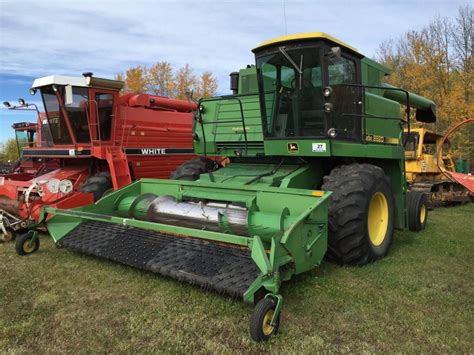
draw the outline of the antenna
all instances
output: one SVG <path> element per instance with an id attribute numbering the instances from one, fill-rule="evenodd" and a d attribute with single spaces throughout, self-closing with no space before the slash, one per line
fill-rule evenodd
<path id="1" fill-rule="evenodd" d="M 286 13 L 286 11 L 285 0 L 281 0 L 283 1 L 283 11 L 284 19 L 285 35 L 287 35 L 288 34 L 287 29 Z"/>

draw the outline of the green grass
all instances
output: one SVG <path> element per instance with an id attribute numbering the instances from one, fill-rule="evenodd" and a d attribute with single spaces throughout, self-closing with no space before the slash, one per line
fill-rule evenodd
<path id="1" fill-rule="evenodd" d="M 474 328 L 474 278 L 473 274 L 474 248 L 474 204 L 433 211 L 426 230 L 422 233 L 398 232 L 389 256 L 383 260 L 365 267 L 342 267 L 325 263 L 318 269 L 295 278 L 283 286 L 284 301 L 280 334 L 267 343 L 257 344 L 250 339 L 247 328 L 252 308 L 237 301 L 154 275 L 116 264 L 56 248 L 49 238 L 44 237 L 39 252 L 27 257 L 16 256 L 13 243 L 0 244 L 0 352 L 175 352 L 262 352 L 267 351 L 305 353 L 318 351 L 333 352 L 453 352 L 472 353 Z"/>

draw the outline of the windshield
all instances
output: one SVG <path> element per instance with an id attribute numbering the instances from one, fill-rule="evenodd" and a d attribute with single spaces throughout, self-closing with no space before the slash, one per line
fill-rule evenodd
<path id="1" fill-rule="evenodd" d="M 405 146 L 405 158 L 408 159 L 415 159 L 416 157 L 416 152 L 418 148 L 419 139 L 419 135 L 420 134 L 411 132 L 409 136 L 407 132 L 404 132 L 403 137 L 403 141 L 407 142 Z"/>
<path id="2" fill-rule="evenodd" d="M 24 131 L 16 130 L 15 132 L 17 145 L 20 156 L 23 149 L 24 148 L 30 148 L 35 147 L 36 135 L 36 131 Z"/>
<path id="3" fill-rule="evenodd" d="M 52 88 L 53 87 L 46 87 L 41 89 L 44 105 L 46 112 L 51 134 L 55 144 L 72 144 L 72 140 L 68 130 L 67 125 L 61 109 L 60 111 L 59 103 L 56 95 Z"/>
<path id="4" fill-rule="evenodd" d="M 324 136 L 325 129 L 323 107 L 320 47 L 314 46 L 307 47 L 281 48 L 274 53 L 257 58 L 257 66 L 260 83 L 265 93 L 263 100 L 266 137 L 283 137 Z"/>
<path id="5" fill-rule="evenodd" d="M 404 132 L 403 135 L 403 141 L 405 141 L 407 142 L 405 146 L 405 151 L 416 151 L 418 146 L 419 136 L 419 134 L 417 133 L 410 133 L 409 138 L 407 132 Z M 408 137 L 408 141 L 407 138 L 407 136 Z"/>
<path id="6" fill-rule="evenodd" d="M 73 101 L 70 105 L 66 105 L 64 108 L 67 114 L 74 135 L 77 142 L 82 143 L 90 141 L 87 114 L 86 110 L 88 99 L 88 89 L 80 87 L 72 87 L 73 97 Z M 63 112 L 60 108 L 58 99 L 52 87 L 41 88 L 45 109 L 46 109 L 49 126 L 49 130 L 55 144 L 72 144 L 72 141 Z M 65 93 L 64 86 L 57 86 L 59 96 L 65 101 Z"/>

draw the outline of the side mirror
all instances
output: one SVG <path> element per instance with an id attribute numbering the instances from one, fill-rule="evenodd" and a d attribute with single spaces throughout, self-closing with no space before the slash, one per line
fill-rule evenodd
<path id="1" fill-rule="evenodd" d="M 65 88 L 65 105 L 68 106 L 73 104 L 73 97 L 72 86 L 70 85 L 66 85 Z"/>

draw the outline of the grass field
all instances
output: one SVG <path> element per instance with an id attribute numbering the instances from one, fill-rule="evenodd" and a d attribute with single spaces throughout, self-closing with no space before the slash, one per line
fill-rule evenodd
<path id="1" fill-rule="evenodd" d="M 280 334 L 267 343 L 257 344 L 250 340 L 248 329 L 251 308 L 239 302 L 148 273 L 56 248 L 49 238 L 44 237 L 39 252 L 26 258 L 15 255 L 13 244 L 0 244 L 0 352 L 163 352 L 279 352 L 306 353 L 318 351 L 377 352 L 473 352 L 474 316 L 474 204 L 466 206 L 432 211 L 426 231 L 420 233 L 398 232 L 389 256 L 380 262 L 361 268 L 343 267 L 325 263 L 318 269 L 295 278 L 283 287 L 284 301 Z"/>

